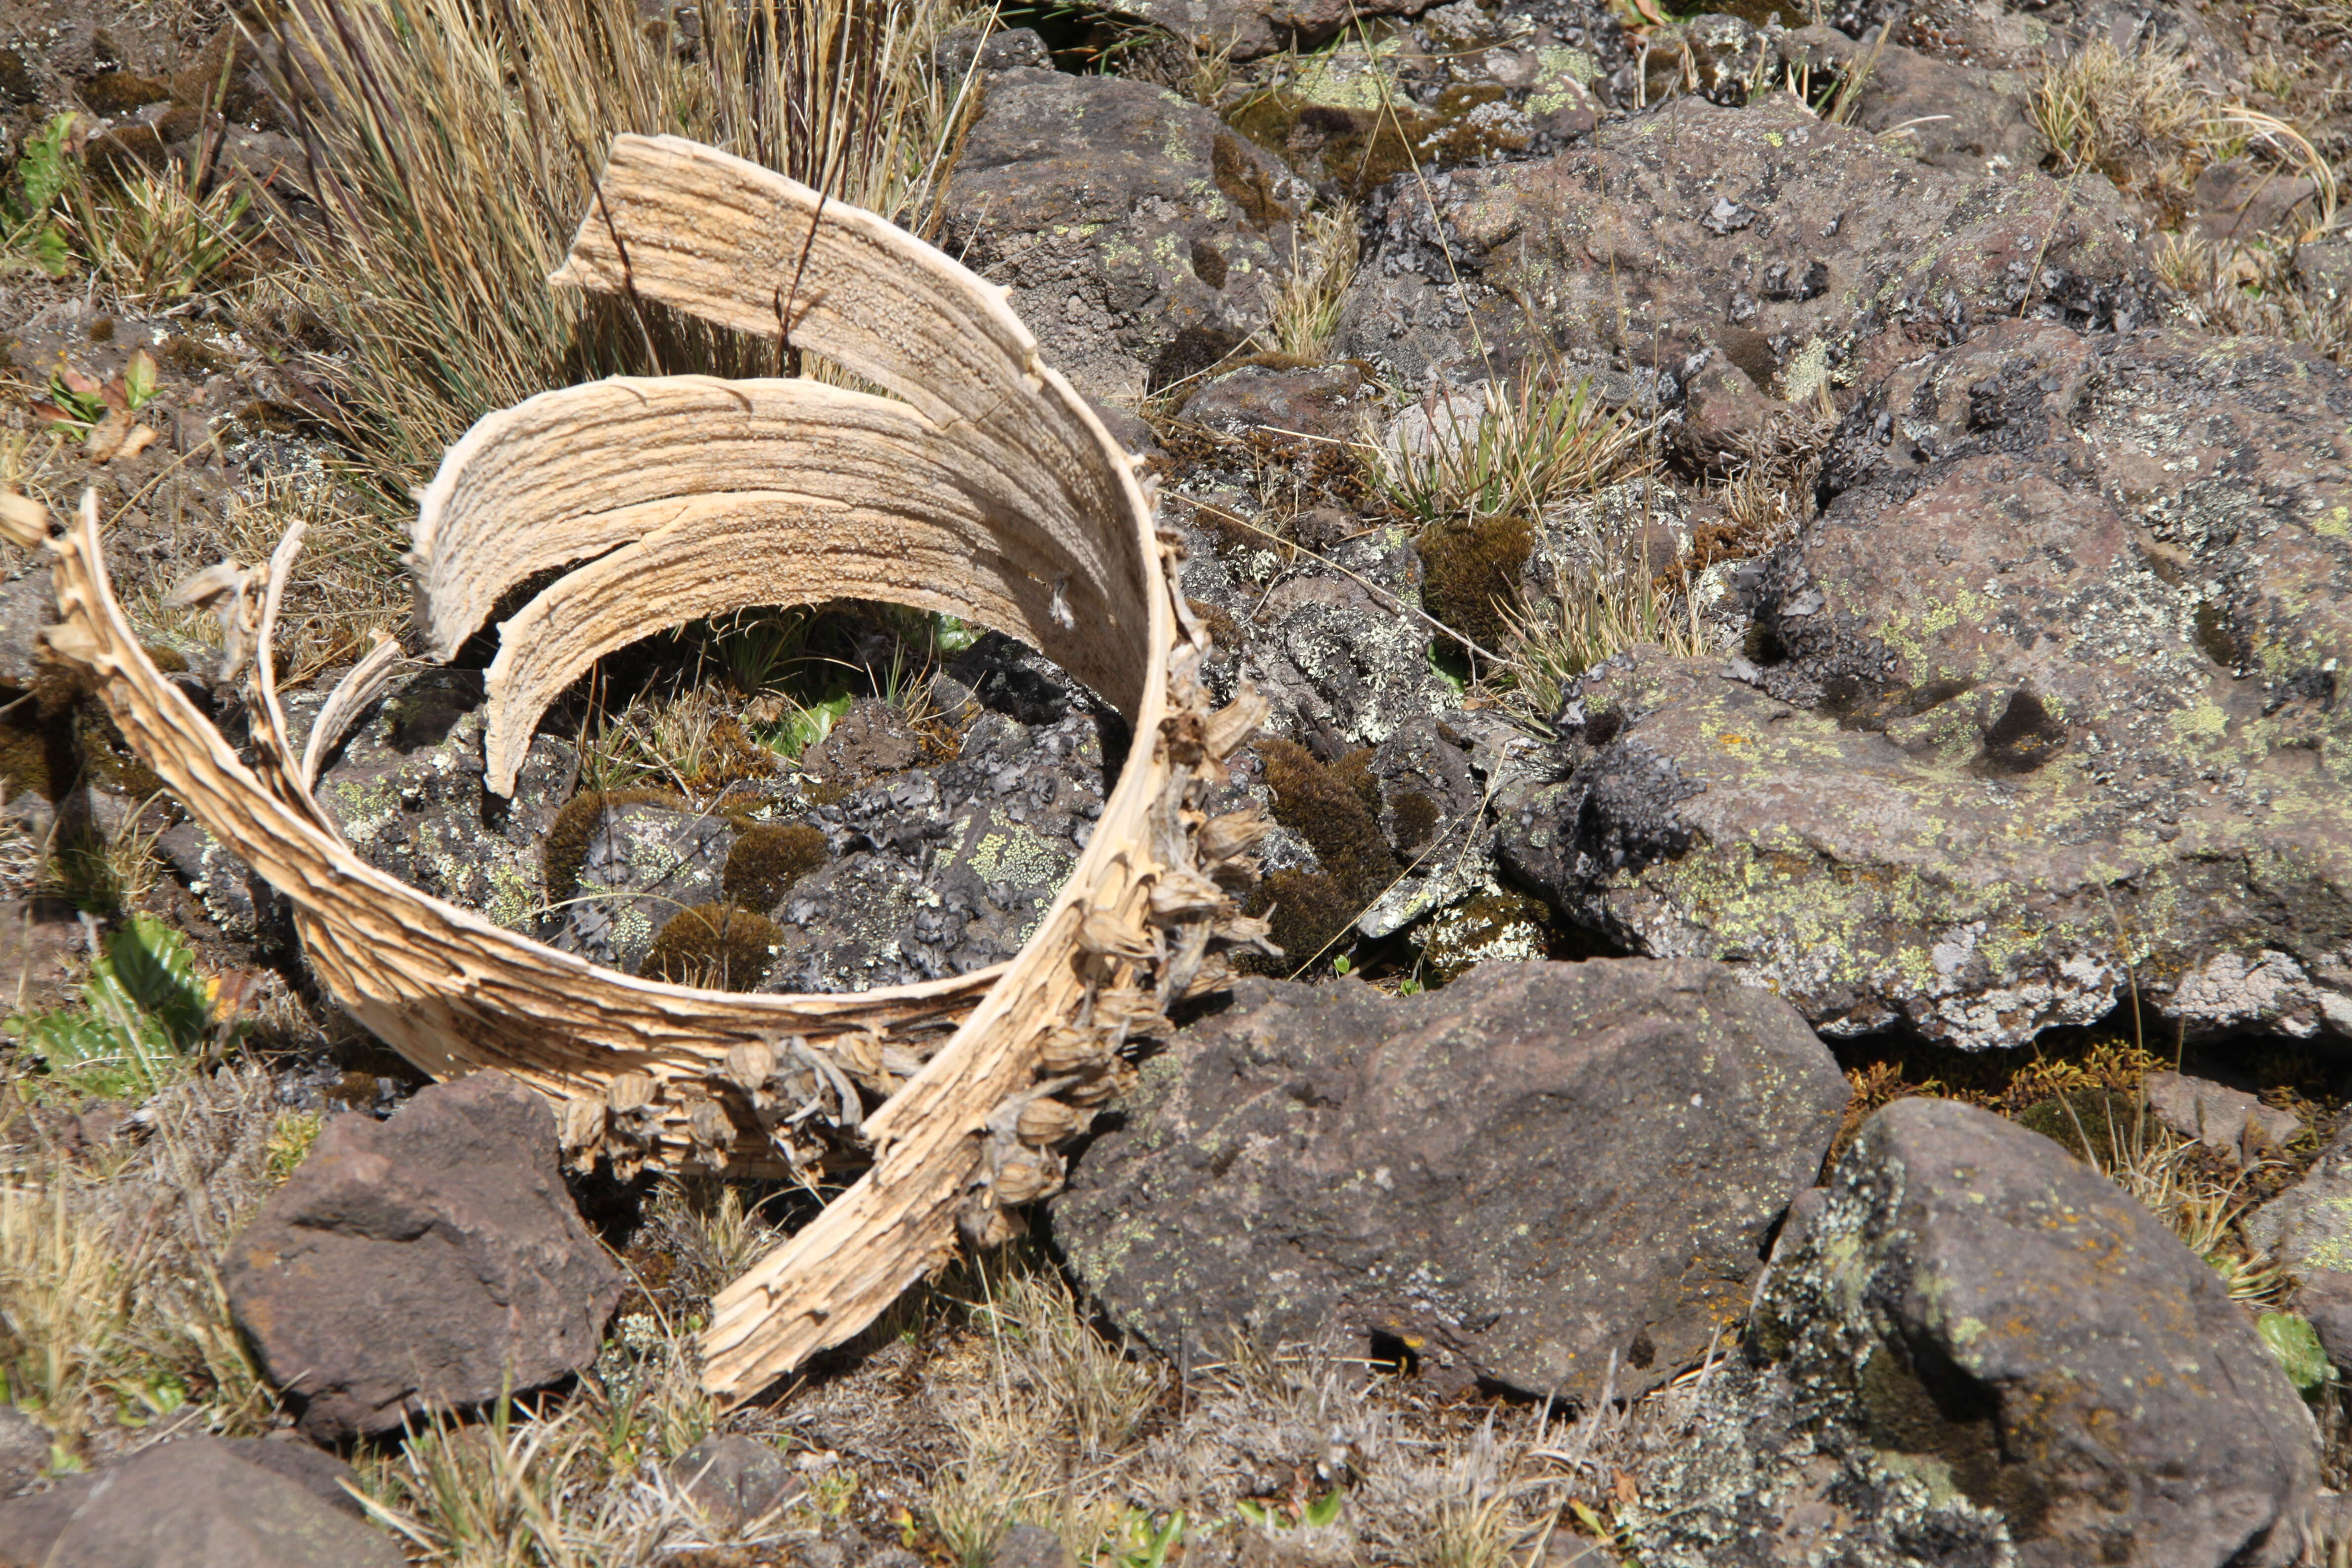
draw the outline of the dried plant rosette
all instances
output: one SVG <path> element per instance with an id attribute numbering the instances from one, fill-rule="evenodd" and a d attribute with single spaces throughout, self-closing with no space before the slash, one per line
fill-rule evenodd
<path id="1" fill-rule="evenodd" d="M 344 1009 L 437 1079 L 497 1066 L 553 1100 L 572 1159 L 760 1175 L 854 1156 L 865 1173 L 813 1222 L 719 1296 L 704 1344 L 707 1386 L 737 1398 L 856 1331 L 958 1244 L 1000 1240 L 1018 1221 L 1007 1211 L 1059 1185 L 1062 1145 L 1120 1088 L 1130 1047 L 1166 1029 L 1170 1007 L 1223 982 L 1226 952 L 1264 945 L 1264 924 L 1241 913 L 1262 825 L 1245 813 L 1211 820 L 1202 806 L 1264 709 L 1253 695 L 1213 712 L 1195 674 L 1208 640 L 1172 584 L 1178 551 L 1155 531 L 1150 492 L 1084 401 L 1048 366 L 999 289 L 886 221 L 747 162 L 677 138 L 619 137 L 555 285 L 627 294 L 821 356 L 881 390 L 872 395 L 806 379 L 620 378 L 547 393 L 482 419 L 450 452 L 422 501 L 410 557 L 424 652 L 448 661 L 519 585 L 560 573 L 499 627 L 484 727 L 488 786 L 505 795 L 547 706 L 598 659 L 658 629 L 743 608 L 865 597 L 950 614 L 1031 643 L 1121 710 L 1139 738 L 1076 868 L 1028 943 L 1009 964 L 943 981 L 851 994 L 748 994 L 672 984 L 610 971 L 419 892 L 355 856 L 311 795 L 322 757 L 389 684 L 401 650 L 387 638 L 331 692 L 298 756 L 280 710 L 270 646 L 279 597 L 300 549 L 298 528 L 262 572 L 217 567 L 201 582 L 249 655 L 250 764 L 142 651 L 106 579 L 94 495 L 63 532 L 22 497 L 0 509 L 10 537 L 50 551 L 60 612 L 48 648 L 89 674 L 129 743 L 211 832 L 287 897 L 310 958 Z"/>

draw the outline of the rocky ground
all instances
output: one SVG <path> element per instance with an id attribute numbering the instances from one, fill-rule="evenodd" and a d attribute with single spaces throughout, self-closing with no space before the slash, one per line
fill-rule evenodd
<path id="1" fill-rule="evenodd" d="M 712 1296 L 829 1194 L 677 1173 L 564 1172 L 546 1104 L 499 1073 L 436 1086 L 338 1014 L 278 896 L 174 802 L 45 647 L 47 570 L 0 545 L 0 979 L 13 985 L 0 1113 L 0 1563 L 994 1564 L 2324 1564 L 2352 1552 L 2352 719 L 2340 689 L 2352 647 L 2352 244 L 2338 233 L 2336 172 L 2352 143 L 2352 15 L 2332 2 L 1755 5 L 1682 16 L 1634 0 L 1141 1 L 894 16 L 898 73 L 929 85 L 898 216 L 993 282 L 1154 480 L 1222 700 L 1254 686 L 1272 712 L 1223 787 L 1272 817 L 1257 903 L 1285 954 L 1178 1021 L 1016 1244 L 954 1265 L 852 1343 L 735 1411 L 700 1394 L 692 1349 Z M 371 237 L 499 187 L 405 155 L 367 166 L 333 129 L 356 91 L 285 16 L 152 0 L 0 1 L 0 488 L 66 509 L 93 489 L 119 594 L 159 660 L 234 740 L 245 713 L 218 621 L 173 589 L 310 530 L 278 638 L 296 743 L 375 629 L 403 630 L 406 499 L 456 430 L 537 387 L 609 370 L 777 368 L 582 315 L 489 377 L 409 316 L 448 302 L 447 335 L 509 347 L 541 328 L 458 300 L 459 269 Z M 484 788 L 484 636 L 446 667 L 415 662 L 323 761 L 318 799 L 357 853 L 423 889 L 626 973 L 747 991 L 850 992 L 972 973 L 1016 953 L 1084 849 L 1133 740 L 1115 710 L 1026 647 L 937 616 L 844 602 L 672 628 L 605 662 L 541 723 L 511 799 Z M 612 98 L 720 58 L 715 11 L 644 4 L 614 12 Z M 514 69 L 438 145 L 485 160 L 555 95 Z M 559 253 L 580 206 L 568 186 L 509 218 Z M 524 248 L 506 288 L 532 300 L 550 258 Z"/>

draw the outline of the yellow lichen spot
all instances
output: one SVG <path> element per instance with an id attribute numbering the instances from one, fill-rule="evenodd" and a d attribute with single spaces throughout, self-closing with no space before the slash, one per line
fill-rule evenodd
<path id="1" fill-rule="evenodd" d="M 1807 342 L 1781 374 L 1784 398 L 1791 404 L 1811 399 L 1827 381 L 1830 374 L 1829 344 L 1823 338 L 1814 337 Z"/>
<path id="2" fill-rule="evenodd" d="M 2323 536 L 2333 537 L 2352 537 L 2352 509 L 2339 504 L 2312 524 L 2313 531 Z"/>
<path id="3" fill-rule="evenodd" d="M 2170 718 L 2170 725 L 2177 737 L 2182 740 L 2219 738 L 2227 728 L 2226 715 L 2219 706 L 2208 700 L 2189 709 L 2175 712 Z"/>

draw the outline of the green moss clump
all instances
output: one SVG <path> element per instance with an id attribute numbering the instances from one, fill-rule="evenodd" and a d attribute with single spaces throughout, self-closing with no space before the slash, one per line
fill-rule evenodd
<path id="1" fill-rule="evenodd" d="M 1257 743 L 1277 822 L 1304 837 L 1320 862 L 1320 869 L 1278 871 L 1266 878 L 1251 902 L 1255 911 L 1273 910 L 1272 939 L 1284 949 L 1286 967 L 1301 963 L 1340 938 L 1347 929 L 1400 875 L 1401 869 L 1379 826 L 1377 785 L 1370 772 L 1370 751 L 1358 751 L 1327 766 L 1301 746 L 1275 738 Z"/>
<path id="2" fill-rule="evenodd" d="M 125 795 L 142 800 L 164 789 L 163 781 L 132 750 L 109 713 L 94 700 L 75 707 L 71 721 L 72 743 L 80 763 L 94 779 Z"/>
<path id="3" fill-rule="evenodd" d="M 588 844 L 605 811 L 643 804 L 679 809 L 686 803 L 674 793 L 651 788 L 601 792 L 592 791 L 576 795 L 558 812 L 542 846 L 542 865 L 547 898 L 551 901 L 566 899 L 574 891 L 586 858 Z"/>
<path id="4" fill-rule="evenodd" d="M 2071 1091 L 2026 1108 L 2015 1117 L 2019 1123 L 2058 1142 L 2077 1158 L 2105 1169 L 2128 1162 L 2132 1150 L 2147 1141 L 2154 1118 L 2135 1095 L 2108 1088 L 2089 1088 Z"/>
<path id="5" fill-rule="evenodd" d="M 640 971 L 644 977 L 716 989 L 749 992 L 761 980 L 783 936 L 782 930 L 762 916 L 723 902 L 693 906 L 672 919 L 656 934 Z"/>
<path id="6" fill-rule="evenodd" d="M 26 704 L 0 719 L 0 784 L 11 797 L 31 794 L 54 803 L 63 797 L 78 777 L 79 764 L 74 751 L 73 723 L 68 716 L 39 716 Z"/>
<path id="7" fill-rule="evenodd" d="M 1472 520 L 1437 521 L 1423 530 L 1413 541 L 1425 570 L 1422 592 L 1423 607 L 1440 622 L 1491 650 L 1505 642 L 1509 628 L 1508 611 L 1518 604 L 1519 580 L 1534 549 L 1534 529 L 1525 518 L 1503 514 Z"/>
<path id="8" fill-rule="evenodd" d="M 830 857 L 825 835 L 819 829 L 803 823 L 780 826 L 760 825 L 748 827 L 731 847 L 722 872 L 721 888 L 729 899 L 748 909 L 772 910 L 788 889 L 803 877 L 824 865 Z"/>
<path id="9" fill-rule="evenodd" d="M 1442 821 L 1441 809 L 1426 794 L 1415 791 L 1402 793 L 1391 805 L 1391 844 L 1400 855 L 1417 854 L 1426 847 L 1436 836 Z"/>

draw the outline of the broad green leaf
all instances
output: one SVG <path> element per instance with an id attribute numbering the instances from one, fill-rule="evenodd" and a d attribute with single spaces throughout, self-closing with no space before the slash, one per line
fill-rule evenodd
<path id="1" fill-rule="evenodd" d="M 124 370 L 124 388 L 130 410 L 138 410 L 152 399 L 156 392 L 159 379 L 158 365 L 152 355 L 143 347 L 133 353 Z"/>
<path id="2" fill-rule="evenodd" d="M 2324 1387 L 2333 1373 L 2313 1324 L 2300 1316 L 2283 1312 L 2262 1313 L 2256 1324 L 2258 1333 L 2298 1392 L 2307 1396 Z"/>

